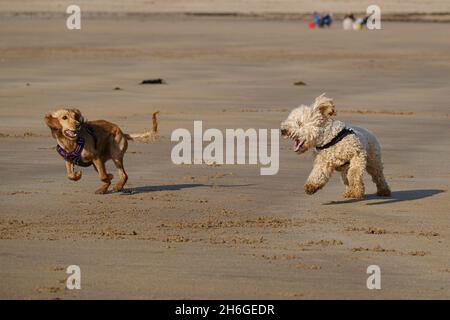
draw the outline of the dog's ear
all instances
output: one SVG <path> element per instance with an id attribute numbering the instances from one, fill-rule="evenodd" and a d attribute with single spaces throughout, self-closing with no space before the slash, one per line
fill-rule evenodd
<path id="1" fill-rule="evenodd" d="M 332 99 L 325 97 L 325 93 L 323 93 L 323 94 L 316 98 L 313 104 L 313 109 L 321 114 L 324 118 L 328 118 L 332 116 L 336 115 L 335 106 Z"/>
<path id="2" fill-rule="evenodd" d="M 75 108 L 74 108 L 70 109 L 70 110 L 75 113 L 75 118 L 78 122 L 83 123 L 84 121 L 84 117 L 82 115 L 80 110 Z"/>
<path id="3" fill-rule="evenodd" d="M 58 130 L 62 128 L 61 124 L 60 124 L 59 120 L 50 113 L 46 113 L 44 118 L 47 125 L 50 129 L 54 130 Z"/>
<path id="4" fill-rule="evenodd" d="M 53 138 L 54 136 L 55 138 L 55 134 L 62 129 L 62 127 L 58 119 L 54 117 L 53 116 L 51 113 L 46 113 L 44 119 L 47 125 L 51 130 Z"/>

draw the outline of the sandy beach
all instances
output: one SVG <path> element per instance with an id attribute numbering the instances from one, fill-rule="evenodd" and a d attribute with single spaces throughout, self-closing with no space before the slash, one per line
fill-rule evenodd
<path id="1" fill-rule="evenodd" d="M 450 299 L 450 275 L 450 138 L 450 49 L 447 23 L 419 23 L 385 22 L 381 31 L 344 32 L 338 24 L 329 30 L 308 30 L 304 22 L 212 16 L 167 15 L 151 17 L 92 17 L 82 20 L 82 30 L 67 31 L 64 18 L 3 15 L 0 22 L 0 299 L 355 299 Z M 301 104 L 308 104 L 323 91 L 335 100 L 338 119 L 368 128 L 377 135 L 382 145 L 386 176 L 393 192 L 391 198 L 378 198 L 368 175 L 365 200 L 345 200 L 339 174 L 335 174 L 325 188 L 311 197 L 303 193 L 303 185 L 312 167 L 311 154 L 296 155 L 289 141 L 280 140 L 280 170 L 276 176 L 261 176 L 258 165 L 178 165 L 172 164 L 170 135 L 175 128 L 193 129 L 193 120 L 202 120 L 205 128 L 277 128 L 291 109 Z M 152 112 L 160 110 L 160 133 L 153 143 L 131 143 L 125 158 L 129 179 L 125 192 L 95 195 L 99 181 L 93 168 L 83 169 L 83 178 L 76 183 L 66 179 L 64 164 L 54 149 L 55 142 L 43 120 L 44 113 L 65 106 L 78 107 L 89 120 L 105 119 L 120 125 L 126 133 L 146 130 Z M 82 290 L 65 289 L 68 265 L 79 265 L 82 273 Z M 382 290 L 367 290 L 367 266 L 379 265 L 382 273 Z M 0 13 L 21 11 L 12 0 L 0 4 Z M 447 11 L 449 1 L 432 1 L 430 12 Z M 167 85 L 139 85 L 142 79 L 163 78 Z M 392 12 L 403 10 L 402 2 L 381 1 L 392 4 Z M 177 0 L 166 11 L 186 11 Z M 29 0 L 31 11 L 46 11 Z M 157 12 L 163 11 L 161 1 L 153 1 Z M 53 1 L 55 8 L 65 5 L 65 1 Z M 297 10 L 292 0 L 285 10 Z M 116 175 L 111 162 L 107 167 Z M 293 85 L 302 80 L 306 86 Z"/>
<path id="2" fill-rule="evenodd" d="M 161 13 L 179 13 L 183 12 L 202 13 L 234 12 L 239 13 L 310 13 L 314 11 L 328 11 L 336 13 L 349 12 L 364 12 L 368 5 L 376 4 L 387 13 L 450 13 L 450 3 L 445 0 L 410 0 L 406 1 L 398 0 L 377 0 L 376 2 L 368 0 L 252 0 L 153 0 L 114 1 L 108 0 L 77 0 L 76 4 L 88 12 L 109 13 L 113 12 L 120 13 L 134 12 Z M 0 5 L 0 12 L 64 12 L 67 7 L 74 2 L 69 0 L 23 0 L 19 2 L 12 0 L 3 0 Z"/>

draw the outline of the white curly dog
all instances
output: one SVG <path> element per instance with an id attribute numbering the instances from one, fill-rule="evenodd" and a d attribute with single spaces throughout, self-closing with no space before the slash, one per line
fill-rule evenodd
<path id="1" fill-rule="evenodd" d="M 304 186 L 306 194 L 314 194 L 326 184 L 334 170 L 340 171 L 346 188 L 344 197 L 360 199 L 364 197 L 365 191 L 363 177 L 366 168 L 377 188 L 377 194 L 381 196 L 389 196 L 391 192 L 383 173 L 383 166 L 381 158 L 381 147 L 375 136 L 367 130 L 353 125 L 348 125 L 341 121 L 331 118 L 336 114 L 333 100 L 323 94 L 315 99 L 314 103 L 310 106 L 303 105 L 293 110 L 281 125 L 281 133 L 283 137 L 292 139 L 294 143 L 294 152 L 303 153 L 309 149 L 314 147 L 314 166 Z"/>

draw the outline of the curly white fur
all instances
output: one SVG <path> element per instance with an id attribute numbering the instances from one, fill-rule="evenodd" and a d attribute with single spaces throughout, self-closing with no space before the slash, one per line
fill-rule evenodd
<path id="1" fill-rule="evenodd" d="M 294 152 L 302 153 L 314 147 L 314 166 L 304 186 L 305 192 L 309 194 L 314 194 L 326 184 L 334 170 L 340 171 L 346 188 L 344 198 L 363 198 L 365 193 L 363 178 L 364 169 L 370 174 L 377 187 L 377 194 L 383 196 L 390 196 L 390 190 L 383 173 L 383 165 L 381 159 L 381 147 L 375 136 L 367 130 L 353 125 L 347 125 L 341 121 L 330 118 L 336 114 L 333 100 L 323 94 L 315 99 L 314 103 L 310 106 L 303 105 L 293 110 L 285 121 L 281 125 L 282 136 L 294 140 Z M 315 148 L 323 146 L 333 140 L 344 127 L 352 128 L 355 133 L 345 136 L 342 140 L 328 148 L 321 150 Z"/>

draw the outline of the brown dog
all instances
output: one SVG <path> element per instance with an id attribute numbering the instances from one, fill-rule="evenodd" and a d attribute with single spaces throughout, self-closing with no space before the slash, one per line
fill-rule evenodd
<path id="1" fill-rule="evenodd" d="M 152 129 L 144 133 L 138 134 L 124 134 L 118 126 L 110 122 L 104 120 L 86 121 L 78 109 L 62 109 L 45 115 L 45 122 L 51 130 L 52 136 L 58 141 L 57 151 L 65 160 L 67 175 L 70 180 L 77 181 L 83 176 L 80 171 L 74 172 L 74 165 L 85 167 L 92 165 L 98 173 L 100 179 L 104 184 L 95 192 L 98 194 L 106 194 L 114 175 L 106 173 L 105 162 L 109 160 L 113 161 L 119 172 L 120 179 L 113 189 L 115 192 L 122 190 L 128 178 L 123 165 L 123 158 L 128 146 L 128 140 L 135 140 L 148 141 L 154 137 L 157 131 L 158 125 L 156 116 L 158 112 L 153 113 L 152 120 Z"/>

